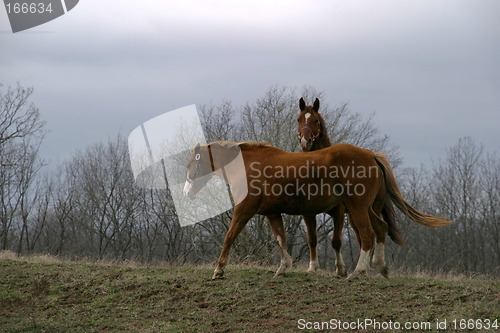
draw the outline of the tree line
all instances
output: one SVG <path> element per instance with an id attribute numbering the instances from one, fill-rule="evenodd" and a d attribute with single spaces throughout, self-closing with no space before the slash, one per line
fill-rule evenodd
<path id="1" fill-rule="evenodd" d="M 39 109 L 29 101 L 34 89 L 18 86 L 0 88 L 0 250 L 10 250 L 20 254 L 45 253 L 73 259 L 110 260 L 132 260 L 144 263 L 167 262 L 175 264 L 190 263 L 213 263 L 218 258 L 233 212 L 228 211 L 207 221 L 183 228 L 179 226 L 168 190 L 144 189 L 135 186 L 129 160 L 126 136 L 119 134 L 107 141 L 91 144 L 55 167 L 48 168 L 38 152 L 46 132 Z M 397 148 L 388 137 L 379 133 L 372 115 L 366 117 L 350 109 L 348 103 L 330 107 L 325 101 L 324 94 L 311 87 L 301 89 L 273 86 L 256 100 L 237 107 L 230 101 L 200 106 L 199 110 L 207 140 L 264 141 L 288 151 L 299 151 L 296 136 L 299 97 L 311 102 L 317 96 L 322 102 L 320 112 L 327 123 L 328 132 L 333 143 L 346 142 L 387 154 L 395 171 L 401 189 L 408 202 L 427 214 L 450 217 L 455 224 L 438 230 L 424 228 L 399 215 L 397 222 L 404 235 L 406 245 L 402 247 L 387 241 L 386 259 L 392 267 L 414 270 L 498 274 L 500 262 L 500 161 L 495 152 L 487 152 L 471 138 L 465 136 L 447 150 L 446 156 L 431 166 L 416 168 L 402 168 Z M 279 258 L 271 229 L 263 217 L 256 216 L 250 221 L 233 246 L 232 261 L 275 264 Z M 299 216 L 284 216 L 288 249 L 296 262 L 307 262 L 308 250 L 305 225 Z M 318 215 L 318 254 L 321 268 L 334 269 L 334 255 L 330 243 L 333 227 L 330 216 Z M 353 230 L 347 226 L 344 230 L 344 261 L 353 270 L 359 251 Z"/>

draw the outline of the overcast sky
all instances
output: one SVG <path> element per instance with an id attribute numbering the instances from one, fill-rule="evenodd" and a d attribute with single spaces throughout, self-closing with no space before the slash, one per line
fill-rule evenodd
<path id="1" fill-rule="evenodd" d="M 271 85 L 299 88 L 308 85 L 326 93 L 326 102 L 333 106 L 348 101 L 352 110 L 367 115 L 375 112 L 374 124 L 397 145 L 406 166 L 431 165 L 431 159 L 444 158 L 446 150 L 464 136 L 470 136 L 489 151 L 500 151 L 500 0 L 369 1 L 259 1 L 169 1 L 81 0 L 73 10 L 55 20 L 23 32 L 12 34 L 4 6 L 0 8 L 0 82 L 13 85 L 17 82 L 35 88 L 33 100 L 39 108 L 49 130 L 42 152 L 45 158 L 55 161 L 68 157 L 76 150 L 121 132 L 125 136 L 142 122 L 167 111 L 192 104 L 218 103 L 227 98 L 238 106 L 261 97 Z"/>

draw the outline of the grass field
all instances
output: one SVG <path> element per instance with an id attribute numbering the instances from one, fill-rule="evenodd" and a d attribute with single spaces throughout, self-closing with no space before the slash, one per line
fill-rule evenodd
<path id="1" fill-rule="evenodd" d="M 462 327 L 477 328 L 482 324 L 482 330 L 496 332 L 494 320 L 500 326 L 500 279 L 410 276 L 396 276 L 387 280 L 377 275 L 352 281 L 333 277 L 329 272 L 311 274 L 302 269 L 292 269 L 285 277 L 273 279 L 274 269 L 231 265 L 226 268 L 224 279 L 212 281 L 213 267 L 169 266 L 145 266 L 61 261 L 52 257 L 18 257 L 4 252 L 0 257 L 0 332 L 116 332 L 277 332 L 320 331 L 350 325 L 349 331 L 363 330 L 368 332 L 406 331 L 405 324 L 422 328 L 413 331 L 437 331 L 436 321 L 440 321 L 440 333 Z"/>

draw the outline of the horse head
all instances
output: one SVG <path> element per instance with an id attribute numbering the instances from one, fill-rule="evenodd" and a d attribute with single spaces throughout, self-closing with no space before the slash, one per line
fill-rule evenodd
<path id="1" fill-rule="evenodd" d="M 322 130 L 321 118 L 318 112 L 320 103 L 318 98 L 316 98 L 312 106 L 307 106 L 303 98 L 301 98 L 299 102 L 300 113 L 297 119 L 298 123 L 298 128 L 297 132 L 299 143 L 303 151 L 310 151 L 315 140 L 319 137 Z"/>
<path id="2" fill-rule="evenodd" d="M 208 145 L 201 147 L 199 143 L 195 148 L 191 150 L 191 155 L 186 166 L 187 168 L 187 173 L 185 185 L 183 190 L 184 196 L 193 199 L 197 196 L 196 195 L 210 179 L 212 174 L 213 169 Z"/>

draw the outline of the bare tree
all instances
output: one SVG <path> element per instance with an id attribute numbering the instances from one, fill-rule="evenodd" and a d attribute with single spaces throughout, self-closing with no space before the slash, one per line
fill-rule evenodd
<path id="1" fill-rule="evenodd" d="M 479 201 L 481 200 L 479 189 L 480 174 L 479 173 L 479 163 L 483 150 L 482 146 L 478 147 L 470 137 L 460 139 L 457 145 L 448 150 L 447 158 L 444 163 L 440 163 L 435 169 L 436 184 L 435 193 L 436 202 L 442 211 L 442 214 L 450 217 L 455 222 L 452 226 L 455 232 L 455 237 L 446 245 L 453 246 L 454 251 L 454 255 L 460 262 L 461 266 L 461 270 L 467 272 L 476 270 L 477 260 L 477 233 L 475 232 L 477 227 Z"/>
<path id="2" fill-rule="evenodd" d="M 45 133 L 44 128 L 44 124 L 40 119 L 40 113 L 33 103 L 28 103 L 33 92 L 33 88 L 24 88 L 18 83 L 16 88 L 8 87 L 6 92 L 0 91 L 0 148 L 6 142 L 35 136 L 41 138 Z M 0 90 L 4 85 L 0 83 Z"/>
<path id="3" fill-rule="evenodd" d="M 0 176 L 0 248 L 5 249 L 12 248 L 14 239 L 18 241 L 17 251 L 21 252 L 25 241 L 27 249 L 31 249 L 29 242 L 29 219 L 38 200 L 39 190 L 36 186 L 35 178 L 44 164 L 37 154 L 45 133 L 44 124 L 40 119 L 39 110 L 29 100 L 33 92 L 33 88 L 23 88 L 19 83 L 15 88 L 8 87 L 6 91 L 0 89 L 0 165 L 1 169 Z M 0 88 L 4 87 L 0 83 Z"/>
<path id="4" fill-rule="evenodd" d="M 88 231 L 92 248 L 95 248 L 97 258 L 101 259 L 109 255 L 118 258 L 123 258 L 127 257 L 132 238 L 132 222 L 134 215 L 134 206 L 137 199 L 135 194 L 137 190 L 133 185 L 133 179 L 130 167 L 125 140 L 118 136 L 116 141 L 109 141 L 105 144 L 95 144 L 84 151 L 76 154 L 70 164 L 70 176 L 77 180 L 77 193 L 81 194 L 78 200 L 79 207 L 78 214 L 83 217 L 80 221 Z"/>
<path id="5" fill-rule="evenodd" d="M 484 226 L 481 232 L 484 238 L 483 255 L 484 258 L 489 258 L 491 267 L 487 263 L 483 262 L 483 271 L 492 271 L 492 269 L 500 270 L 500 160 L 496 154 L 488 154 L 482 161 L 480 168 L 482 182 L 481 183 L 481 189 L 484 194 L 483 198 L 480 203 L 481 211 L 480 218 Z"/>
<path id="6" fill-rule="evenodd" d="M 120 134 L 116 138 L 105 143 L 97 143 L 82 151 L 78 152 L 59 169 L 53 192 L 53 210 L 51 222 L 48 228 L 53 230 L 54 245 L 52 252 L 72 257 L 85 256 L 97 259 L 132 259 L 144 262 L 162 260 L 171 262 L 182 261 L 185 257 L 190 244 L 185 231 L 178 225 L 173 204 L 167 189 L 159 190 L 142 189 L 135 186 L 130 166 L 127 141 Z"/>
<path id="7" fill-rule="evenodd" d="M 167 190 L 153 190 L 143 189 L 138 192 L 139 195 L 136 207 L 135 225 L 134 232 L 134 248 L 140 252 L 140 255 L 136 255 L 139 260 L 149 262 L 156 260 L 161 260 L 169 262 L 186 262 L 191 254 L 191 249 L 192 245 L 188 236 L 188 232 L 179 225 L 175 212 L 173 202 Z"/>
<path id="8" fill-rule="evenodd" d="M 392 259 L 398 265 L 407 267 L 419 267 L 431 271 L 448 271 L 453 270 L 466 273 L 478 272 L 483 273 L 496 273 L 500 267 L 499 245 L 500 233 L 498 212 L 500 208 L 500 162 L 495 154 L 484 154 L 483 145 L 478 145 L 469 137 L 464 137 L 448 150 L 446 158 L 438 161 L 431 170 L 421 167 L 421 169 L 407 169 L 401 176 L 401 187 L 404 194 L 417 208 L 433 215 L 450 217 L 455 223 L 451 226 L 437 230 L 428 230 L 412 224 L 402 225 L 407 243 L 406 247 L 398 249 Z"/>
<path id="9" fill-rule="evenodd" d="M 239 141 L 241 136 L 238 132 L 238 110 L 233 106 L 231 101 L 224 101 L 218 105 L 211 104 L 208 106 L 202 105 L 200 106 L 201 118 L 208 142 L 220 140 L 228 140 Z"/>

